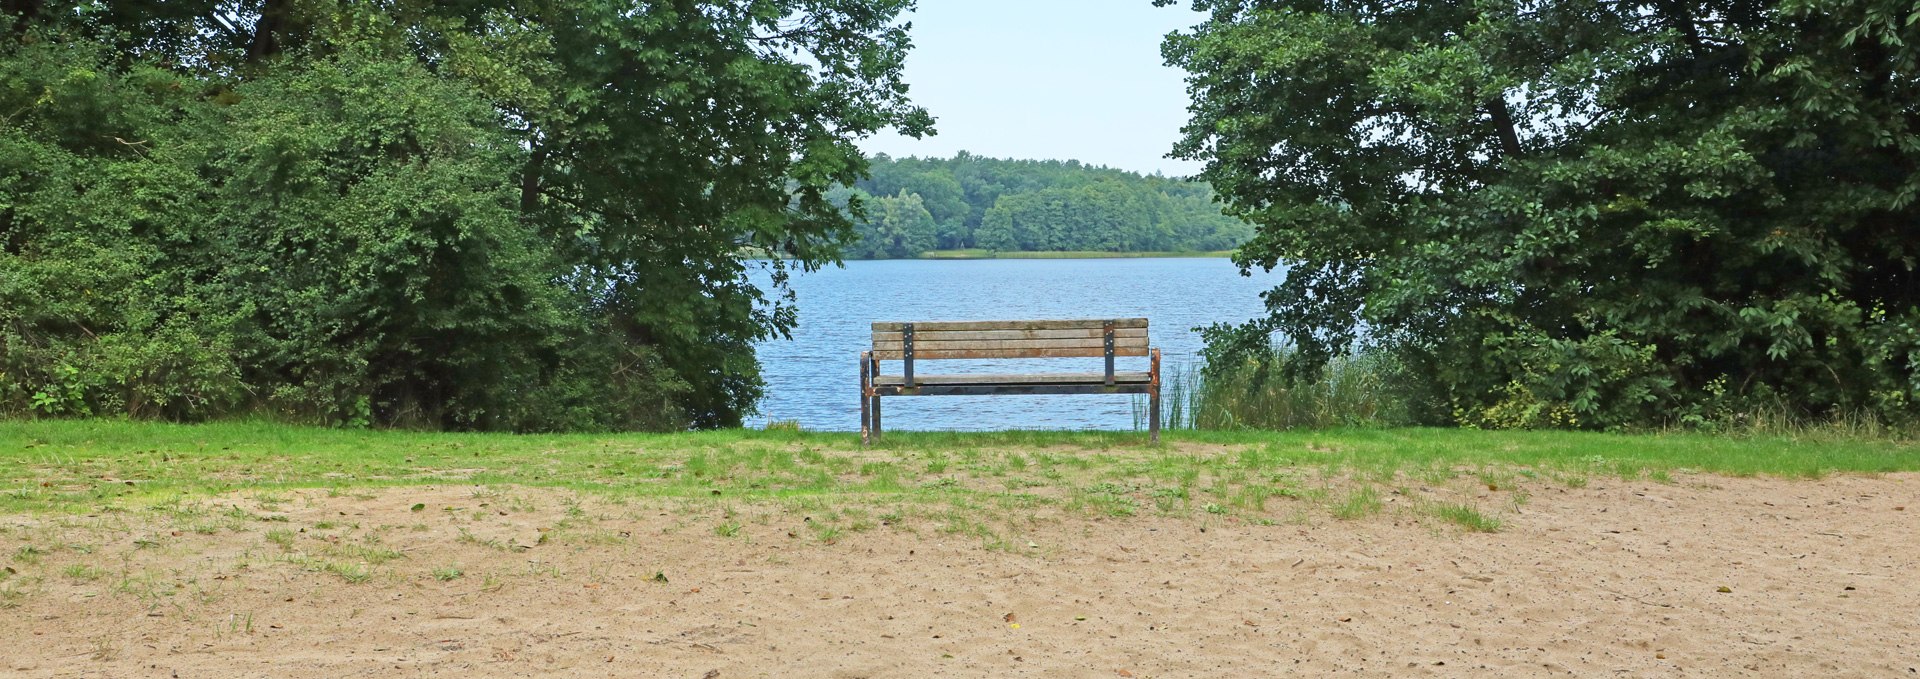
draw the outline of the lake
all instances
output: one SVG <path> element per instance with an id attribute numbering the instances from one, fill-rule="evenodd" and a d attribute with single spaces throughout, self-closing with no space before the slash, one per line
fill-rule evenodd
<path id="1" fill-rule="evenodd" d="M 1196 327 L 1223 321 L 1240 323 L 1263 313 L 1260 293 L 1279 283 L 1280 273 L 1243 276 L 1229 260 L 1217 258 L 1165 258 L 1161 259 L 909 260 L 851 261 L 844 267 L 793 275 L 792 286 L 798 297 L 798 326 L 791 340 L 769 340 L 758 347 L 768 391 L 750 425 L 760 426 L 771 420 L 795 420 L 808 430 L 855 431 L 859 426 L 858 354 L 870 346 L 870 322 L 903 321 L 1148 317 L 1153 345 L 1163 350 L 1163 372 L 1192 361 L 1202 345 Z M 900 397 L 884 399 L 884 427 L 889 430 L 1134 429 L 1135 395 L 1063 396 Z M 916 361 L 916 373 L 1097 371 L 1103 363 L 1099 357 L 1005 361 Z M 1118 370 L 1147 370 L 1147 358 L 1120 358 Z M 900 362 L 885 362 L 882 371 L 897 375 Z M 770 276 L 759 270 L 755 280 L 764 288 Z"/>

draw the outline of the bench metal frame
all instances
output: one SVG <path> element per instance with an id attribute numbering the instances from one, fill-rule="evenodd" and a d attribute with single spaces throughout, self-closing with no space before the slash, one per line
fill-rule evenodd
<path id="1" fill-rule="evenodd" d="M 863 446 L 882 437 L 882 396 L 1092 394 L 1148 394 L 1150 441 L 1159 442 L 1161 394 L 1161 350 L 1148 346 L 1146 318 L 1121 319 L 946 322 L 873 322 L 873 348 L 860 354 L 861 438 Z M 915 360 L 1050 358 L 1055 357 L 1103 357 L 1103 373 L 1016 374 L 1012 375 L 947 375 L 916 379 Z M 1116 374 L 1115 359 L 1118 355 L 1149 357 L 1149 372 Z M 881 360 L 901 360 L 904 366 L 900 376 L 884 376 L 881 371 Z"/>

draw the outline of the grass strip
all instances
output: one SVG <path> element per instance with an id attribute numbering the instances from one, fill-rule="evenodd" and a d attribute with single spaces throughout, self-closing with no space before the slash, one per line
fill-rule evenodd
<path id="1" fill-rule="evenodd" d="M 1829 473 L 1877 473 L 1920 470 L 1920 449 L 1911 441 L 1822 437 L 1740 437 L 1677 433 L 1631 434 L 1549 431 L 1508 432 L 1408 428 L 1286 432 L 1174 431 L 1157 447 L 1136 432 L 892 432 L 873 449 L 861 449 L 853 434 L 741 430 L 665 434 L 529 435 L 350 430 L 245 422 L 181 425 L 104 420 L 0 421 L 0 511 L 93 511 L 106 504 L 279 488 L 361 488 L 458 483 L 559 487 L 628 496 L 744 500 L 906 498 L 974 494 L 982 501 L 1046 494 L 1068 503 L 1114 503 L 1130 497 L 1142 505 L 1187 506 L 1195 501 L 1229 507 L 1310 490 L 1320 480 L 1339 477 L 1391 482 L 1395 478 L 1443 479 L 1472 474 L 1497 487 L 1521 477 L 1544 478 L 1579 487 L 1591 476 L 1664 479 L 1676 472 L 1816 478 Z M 1370 503 L 1355 502 L 1353 513 L 1364 514 Z"/>

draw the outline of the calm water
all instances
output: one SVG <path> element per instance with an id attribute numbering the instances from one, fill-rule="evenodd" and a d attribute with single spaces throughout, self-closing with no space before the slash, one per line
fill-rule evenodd
<path id="1" fill-rule="evenodd" d="M 1148 317 L 1153 344 L 1163 350 L 1163 370 L 1193 359 L 1202 344 L 1193 328 L 1221 321 L 1239 322 L 1263 312 L 1259 293 L 1278 283 L 1279 273 L 1243 277 L 1228 259 L 1001 260 L 951 261 L 925 260 L 854 261 L 841 268 L 793 276 L 799 303 L 799 325 L 791 340 L 773 340 L 758 347 L 769 391 L 751 425 L 773 420 L 798 420 L 807 430 L 858 430 L 858 354 L 870 346 L 870 322 L 893 321 Z M 1070 429 L 1133 429 L 1134 396 L 1126 395 L 1087 396 L 961 396 L 884 398 L 884 426 L 890 430 Z M 1007 361 L 917 361 L 915 373 L 1097 371 L 1103 363 L 1098 357 Z M 1118 370 L 1147 370 L 1147 358 L 1120 358 Z M 898 374 L 900 362 L 884 362 L 883 372 Z"/>

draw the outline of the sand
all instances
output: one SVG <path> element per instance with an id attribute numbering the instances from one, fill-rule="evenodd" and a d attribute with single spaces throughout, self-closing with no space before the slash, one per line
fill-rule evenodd
<path id="1" fill-rule="evenodd" d="M 1007 542 L 943 531 L 937 518 L 886 521 L 822 542 L 807 511 L 778 506 L 676 506 L 623 505 L 562 491 L 455 486 L 377 490 L 350 497 L 292 491 L 263 505 L 252 496 L 215 499 L 200 530 L 141 514 L 64 520 L 24 515 L 0 517 L 0 548 L 16 555 L 0 627 L 0 675 L 27 677 L 737 677 L 1084 676 L 1088 677 L 1393 675 L 1398 676 L 1913 677 L 1920 666 L 1920 474 L 1802 481 L 1677 475 L 1671 483 L 1595 479 L 1588 488 L 1534 486 L 1524 503 L 1507 503 L 1500 533 L 1473 533 L 1394 509 L 1417 499 L 1392 497 L 1385 512 L 1355 521 L 1301 513 L 1267 526 L 1219 515 L 1043 518 Z M 357 584 L 321 563 L 348 563 L 370 536 L 400 556 L 368 567 Z M 255 516 L 217 524 L 227 504 Z M 457 565 L 462 575 L 442 581 L 432 571 Z M 714 526 L 738 522 L 738 533 L 725 537 Z"/>

